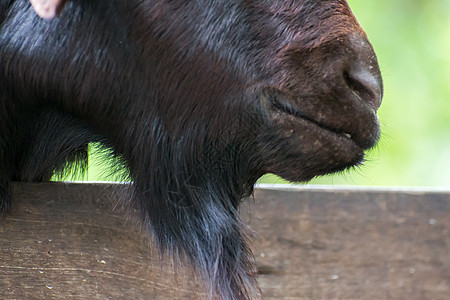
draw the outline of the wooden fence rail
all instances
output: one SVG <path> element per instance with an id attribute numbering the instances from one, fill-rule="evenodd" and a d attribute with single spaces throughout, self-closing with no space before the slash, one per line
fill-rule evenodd
<path id="1" fill-rule="evenodd" d="M 253 199 L 248 200 L 242 210 L 242 215 L 254 232 L 251 238 L 259 272 L 258 279 L 265 299 L 450 299 L 450 192 L 324 189 L 304 188 L 292 191 L 256 189 Z M 128 186 L 109 184 L 69 184 L 63 183 L 29 184 L 16 183 L 14 187 L 14 210 L 0 219 L 0 299 L 203 299 L 202 289 L 185 268 L 176 267 L 169 261 L 161 261 L 143 234 L 121 207 L 115 206 L 118 195 L 126 190 Z"/>

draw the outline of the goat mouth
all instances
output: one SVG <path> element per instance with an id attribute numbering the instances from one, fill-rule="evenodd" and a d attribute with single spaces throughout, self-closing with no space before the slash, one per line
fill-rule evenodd
<path id="1" fill-rule="evenodd" d="M 335 144 L 346 144 L 350 143 L 353 147 L 356 146 L 361 152 L 364 147 L 360 147 L 354 139 L 351 133 L 335 128 L 326 125 L 303 113 L 293 105 L 291 101 L 284 95 L 278 91 L 275 93 L 266 94 L 266 98 L 271 109 L 279 114 L 283 114 L 299 121 L 301 120 L 301 123 L 314 131 L 321 132 L 321 135 L 333 139 L 335 142 Z"/>
<path id="2" fill-rule="evenodd" d="M 329 127 L 317 121 L 310 117 L 309 117 L 294 109 L 291 106 L 283 105 L 279 102 L 275 101 L 271 101 L 271 105 L 274 109 L 278 111 L 292 116 L 296 118 L 302 119 L 318 127 L 319 128 L 347 139 L 352 140 L 352 136 L 351 133 L 350 133 Z"/>

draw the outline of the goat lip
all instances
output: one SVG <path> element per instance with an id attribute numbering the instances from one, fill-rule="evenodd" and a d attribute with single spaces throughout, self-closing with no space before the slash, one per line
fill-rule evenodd
<path id="1" fill-rule="evenodd" d="M 309 126 L 314 127 L 322 132 L 327 133 L 326 135 L 334 138 L 338 144 L 339 142 L 350 143 L 360 148 L 364 148 L 365 147 L 360 147 L 354 139 L 351 133 L 347 132 L 327 126 L 306 115 L 302 113 L 291 105 L 289 100 L 285 99 L 284 100 L 285 96 L 281 96 L 281 100 L 278 95 L 267 97 L 270 106 L 272 110 L 285 115 L 288 115 L 296 119 L 300 119 Z"/>
<path id="2" fill-rule="evenodd" d="M 291 116 L 295 120 L 299 121 L 303 124 L 309 128 L 314 132 L 316 132 L 316 138 L 322 137 L 329 140 L 332 140 L 335 146 L 341 145 L 344 149 L 350 146 L 352 148 L 356 148 L 358 152 L 363 150 L 364 148 L 359 145 L 353 138 L 353 136 L 349 133 L 344 132 L 330 128 L 310 118 L 300 114 L 292 114 L 288 112 L 278 110 L 283 114 Z"/>

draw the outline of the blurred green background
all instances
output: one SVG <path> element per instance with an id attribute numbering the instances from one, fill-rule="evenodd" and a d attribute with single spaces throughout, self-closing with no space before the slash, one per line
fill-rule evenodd
<path id="1" fill-rule="evenodd" d="M 379 115 L 382 126 L 382 136 L 379 145 L 368 154 L 368 160 L 363 167 L 340 174 L 313 179 L 313 184 L 350 185 L 408 186 L 443 186 L 450 187 L 450 0 L 348 0 L 351 8 L 368 35 L 377 53 L 384 80 L 385 94 Z M 90 161 L 88 180 L 107 180 L 112 178 L 101 175 L 108 173 L 108 169 L 99 169 L 100 162 L 97 156 Z M 259 180 L 263 183 L 286 183 L 275 175 L 268 175 Z"/>

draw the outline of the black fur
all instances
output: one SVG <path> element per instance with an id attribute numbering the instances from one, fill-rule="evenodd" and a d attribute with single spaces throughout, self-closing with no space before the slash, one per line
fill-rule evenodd
<path id="1" fill-rule="evenodd" d="M 172 1 L 162 0 L 120 1 L 75 0 L 67 2 L 59 18 L 43 21 L 34 12 L 26 0 L 0 0 L 0 209 L 5 211 L 11 206 L 10 181 L 48 181 L 55 171 L 60 174 L 72 170 L 82 170 L 86 167 L 88 143 L 98 142 L 128 168 L 133 184 L 132 206 L 141 212 L 143 221 L 163 253 L 187 257 L 210 285 L 211 297 L 223 299 L 251 299 L 258 296 L 252 260 L 238 211 L 240 201 L 251 194 L 253 185 L 262 174 L 273 172 L 293 181 L 306 181 L 315 176 L 345 169 L 363 162 L 364 150 L 373 146 L 378 138 L 378 124 L 375 112 L 380 104 L 382 87 L 377 62 L 373 50 L 344 0 L 247 1 L 241 0 Z M 360 69 L 369 70 L 377 87 L 367 86 L 357 75 Z"/>

